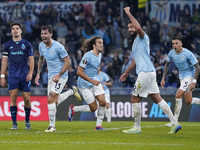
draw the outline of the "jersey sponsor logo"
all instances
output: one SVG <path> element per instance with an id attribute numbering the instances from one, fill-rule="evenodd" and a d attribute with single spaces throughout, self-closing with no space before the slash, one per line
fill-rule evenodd
<path id="1" fill-rule="evenodd" d="M 22 49 L 25 49 L 26 47 L 23 43 L 21 46 Z"/>
<path id="2" fill-rule="evenodd" d="M 16 51 L 18 52 L 11 52 L 11 55 L 23 55 L 25 54 L 21 51 Z"/>
<path id="3" fill-rule="evenodd" d="M 13 46 L 11 46 L 10 49 L 13 49 Z"/>

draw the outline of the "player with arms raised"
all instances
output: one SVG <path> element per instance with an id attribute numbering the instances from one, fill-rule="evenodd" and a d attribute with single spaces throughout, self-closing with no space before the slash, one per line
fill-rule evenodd
<path id="1" fill-rule="evenodd" d="M 133 88 L 131 100 L 132 106 L 135 122 L 134 126 L 131 129 L 127 130 L 123 130 L 124 133 L 141 133 L 141 124 L 140 126 L 141 118 L 141 105 L 140 101 L 144 98 L 145 98 L 149 95 L 153 102 L 157 104 L 169 118 L 173 125 L 169 134 L 173 134 L 180 130 L 182 128 L 181 127 L 174 117 L 169 106 L 164 99 L 161 98 L 159 89 L 156 80 L 156 73 L 155 68 L 152 63 L 150 59 L 150 43 L 149 38 L 145 32 L 143 31 L 141 27 L 137 21 L 132 15 L 130 12 L 130 7 L 125 7 L 124 9 L 125 13 L 129 16 L 130 21 L 128 25 L 129 32 L 134 39 L 133 46 L 132 44 L 132 49 L 133 59 L 130 65 L 125 72 L 121 75 L 119 80 L 121 81 L 125 81 L 132 69 L 136 67 L 136 72 L 138 75 L 137 79 Z"/>

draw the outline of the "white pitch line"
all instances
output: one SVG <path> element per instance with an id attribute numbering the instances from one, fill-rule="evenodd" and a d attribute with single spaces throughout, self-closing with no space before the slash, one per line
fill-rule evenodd
<path id="1" fill-rule="evenodd" d="M 44 131 L 28 132 L 24 133 L 26 132 L 15 132 L 13 131 L 9 133 L 0 133 L 0 135 L 13 135 L 28 134 L 38 134 L 45 133 Z M 63 131 L 57 131 L 54 133 L 64 133 L 62 132 L 69 133 L 75 133 L 90 132 L 99 132 L 95 130 L 90 129 L 92 130 L 81 130 L 75 131 L 71 130 Z M 143 126 L 140 128 L 152 128 L 165 127 L 165 125 L 161 125 L 157 126 Z M 105 128 L 108 130 L 116 130 L 120 129 L 131 128 L 131 126 L 127 127 L 123 127 L 111 128 Z M 187 127 L 192 126 L 200 126 L 200 124 L 194 124 L 190 125 L 181 125 L 184 127 L 189 126 Z"/>
<path id="2" fill-rule="evenodd" d="M 145 143 L 117 143 L 113 142 L 115 143 L 107 142 L 109 143 L 105 142 L 53 142 L 37 141 L 0 141 L 0 144 L 10 144 L 10 143 L 14 144 L 12 143 L 17 144 L 78 144 L 83 145 L 87 144 L 86 145 L 90 144 L 101 145 L 131 145 L 135 146 L 133 145 L 148 146 L 179 146 L 181 147 L 186 146 L 188 145 L 182 144 L 175 144 L 159 143 L 149 143 L 151 144 Z"/>
<path id="3" fill-rule="evenodd" d="M 13 135 L 28 134 L 35 134 L 46 133 L 44 131 L 30 132 L 24 133 L 26 132 L 15 132 L 13 131 L 9 133 L 0 133 L 0 135 Z M 76 131 L 70 130 L 71 131 L 67 130 L 69 131 L 57 131 L 54 133 L 64 133 L 62 132 L 69 133 L 74 133 L 89 132 L 96 132 L 94 131 L 98 132 L 95 130 L 80 130 Z M 127 128 L 127 129 L 132 127 L 118 127 L 116 128 L 105 128 L 108 130 L 115 130 Z M 154 127 L 163 127 L 161 126 L 143 126 L 148 128 L 149 127 L 153 128 Z"/>

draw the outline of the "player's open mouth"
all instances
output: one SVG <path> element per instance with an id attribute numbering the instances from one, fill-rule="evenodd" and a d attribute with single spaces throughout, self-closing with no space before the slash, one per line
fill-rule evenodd
<path id="1" fill-rule="evenodd" d="M 47 41 L 47 38 L 42 38 L 43 41 Z"/>

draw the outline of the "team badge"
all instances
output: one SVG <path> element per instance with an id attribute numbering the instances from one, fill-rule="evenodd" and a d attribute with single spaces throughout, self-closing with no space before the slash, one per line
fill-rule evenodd
<path id="1" fill-rule="evenodd" d="M 181 57 L 182 62 L 184 59 L 184 57 Z"/>
<path id="2" fill-rule="evenodd" d="M 87 60 L 83 60 L 83 64 L 87 64 Z"/>
<path id="3" fill-rule="evenodd" d="M 21 46 L 22 49 L 25 49 L 26 47 L 23 43 Z"/>
<path id="4" fill-rule="evenodd" d="M 55 51 L 51 51 L 51 52 L 53 55 Z"/>

